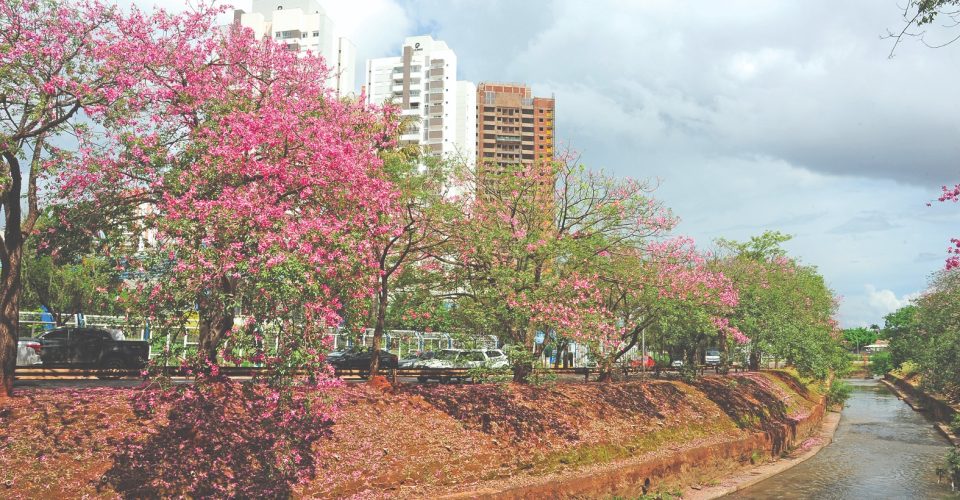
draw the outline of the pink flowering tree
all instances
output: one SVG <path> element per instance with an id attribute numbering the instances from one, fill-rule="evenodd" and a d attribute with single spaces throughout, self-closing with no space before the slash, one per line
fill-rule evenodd
<path id="1" fill-rule="evenodd" d="M 264 363 L 282 374 L 297 368 L 321 368 L 328 332 L 342 321 L 345 305 L 368 298 L 378 267 L 370 241 L 393 231 L 392 221 L 386 217 L 395 196 L 391 185 L 381 174 L 380 149 L 388 145 L 394 126 L 377 112 L 358 102 L 338 98 L 322 85 L 328 70 L 319 56 L 295 54 L 268 39 L 256 41 L 252 32 L 235 25 L 222 30 L 214 25 L 219 9 L 203 9 L 177 17 L 158 10 L 149 15 L 135 11 L 119 28 L 113 51 L 136 70 L 130 96 L 119 105 L 101 110 L 105 132 L 100 144 L 81 136 L 81 155 L 58 176 L 64 230 L 123 226 L 122 237 L 114 241 L 113 254 L 130 283 L 128 292 L 119 298 L 147 315 L 157 333 L 177 336 L 195 324 L 199 332 L 198 361 L 201 370 L 215 375 L 219 359 Z M 275 339 L 276 351 L 266 349 L 265 336 Z"/>
<path id="2" fill-rule="evenodd" d="M 709 255 L 699 252 L 691 238 L 678 237 L 669 239 L 653 241 L 640 248 L 630 248 L 610 255 L 600 279 L 608 309 L 614 312 L 620 331 L 619 346 L 606 354 L 611 365 L 631 349 L 640 346 L 642 335 L 646 332 L 648 343 L 687 357 L 692 360 L 693 353 L 708 340 L 717 338 L 722 346 L 728 342 L 745 343 L 750 339 L 729 324 L 726 316 L 738 304 L 738 295 L 729 278 L 710 266 Z"/>
<path id="3" fill-rule="evenodd" d="M 825 378 L 830 370 L 840 368 L 844 362 L 837 324 L 833 319 L 837 306 L 837 301 L 821 275 L 812 266 L 804 266 L 788 256 L 782 245 L 791 237 L 777 232 L 767 232 L 744 243 L 720 239 L 719 244 L 723 253 L 714 265 L 734 282 L 739 294 L 739 303 L 730 315 L 729 324 L 746 334 L 752 340 L 746 347 L 746 357 L 751 369 L 759 369 L 762 355 L 775 357 L 795 366 L 802 374 Z"/>
<path id="4" fill-rule="evenodd" d="M 463 199 L 466 221 L 451 228 L 449 245 L 435 255 L 447 276 L 446 296 L 456 300 L 457 315 L 473 333 L 496 335 L 505 343 L 539 358 L 546 344 L 536 342 L 537 331 L 546 333 L 552 312 L 543 309 L 566 294 L 581 292 L 565 290 L 580 278 L 593 275 L 597 260 L 620 246 L 637 246 L 664 233 L 674 224 L 674 218 L 661 204 L 650 196 L 654 186 L 632 180 L 617 179 L 585 168 L 569 156 L 552 163 L 522 166 L 479 165 L 467 184 L 472 188 L 463 193 L 475 193 Z M 514 381 L 525 381 L 533 367 L 527 356 L 513 365 Z M 600 311 L 581 299 L 583 321 L 595 321 Z M 581 328 L 583 335 L 604 335 Z M 582 322 L 570 316 L 569 325 Z M 573 336 L 575 328 L 561 328 Z M 563 311 L 564 316 L 578 311 Z"/>
<path id="5" fill-rule="evenodd" d="M 956 238 L 951 238 L 950 242 L 951 244 L 947 249 L 948 256 L 946 260 L 946 269 L 949 270 L 960 267 L 960 237 Z M 960 183 L 952 187 L 942 186 L 942 194 L 937 200 L 941 202 L 960 202 Z"/>
<path id="6" fill-rule="evenodd" d="M 383 224 L 392 224 L 392 230 L 381 234 L 371 240 L 377 267 L 376 287 L 370 310 L 373 326 L 372 355 L 369 372 L 371 377 L 377 376 L 379 368 L 379 356 L 392 298 L 411 294 L 418 295 L 418 309 L 435 304 L 428 294 L 414 292 L 430 286 L 432 273 L 430 267 L 435 264 L 431 256 L 447 242 L 449 235 L 447 229 L 457 224 L 462 215 L 455 201 L 453 186 L 449 181 L 453 173 L 453 161 L 426 156 L 415 148 L 407 147 L 382 152 L 384 177 L 394 186 L 396 197 L 390 211 L 383 213 Z M 403 318 L 413 323 L 430 319 L 429 311 L 411 311 Z"/>
<path id="7" fill-rule="evenodd" d="M 12 395 L 20 305 L 22 262 L 25 238 L 32 233 L 44 208 L 43 203 L 42 177 L 56 168 L 58 160 L 67 153 L 56 146 L 71 142 L 69 138 L 82 132 L 91 114 L 104 107 L 113 105 L 131 86 L 126 65 L 115 57 L 114 47 L 115 35 L 122 20 L 114 10 L 96 2 L 64 3 L 45 0 L 7 0 L 0 3 L 0 169 L 0 201 L 5 223 L 0 248 L 0 370 L 0 398 Z"/>

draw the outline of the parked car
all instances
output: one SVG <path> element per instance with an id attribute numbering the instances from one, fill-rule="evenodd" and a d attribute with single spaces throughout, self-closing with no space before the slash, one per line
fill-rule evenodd
<path id="1" fill-rule="evenodd" d="M 147 341 L 129 340 L 117 340 L 115 334 L 101 328 L 58 328 L 45 333 L 37 339 L 41 344 L 40 357 L 44 366 L 59 367 L 75 367 L 98 368 L 110 370 L 141 369 L 146 366 L 150 346 Z M 118 378 L 119 375 L 109 373 L 99 376 L 104 379 Z"/>
<path id="2" fill-rule="evenodd" d="M 678 369 L 683 367 L 684 363 L 682 359 L 676 359 L 672 361 L 670 366 L 673 368 L 677 368 Z"/>
<path id="3" fill-rule="evenodd" d="M 40 355 L 42 345 L 39 340 L 31 338 L 25 338 L 21 339 L 18 339 L 16 366 L 30 366 L 43 364 Z"/>
<path id="4" fill-rule="evenodd" d="M 720 364 L 720 350 L 710 349 L 705 352 L 704 363 L 709 366 L 716 366 Z"/>
<path id="5" fill-rule="evenodd" d="M 351 349 L 332 352 L 327 355 L 327 362 L 338 369 L 357 369 L 362 371 L 369 368 L 373 353 L 370 349 L 364 348 L 362 349 Z M 379 367 L 389 369 L 398 367 L 398 357 L 386 350 L 379 350 Z"/>
<path id="6" fill-rule="evenodd" d="M 437 354 L 433 351 L 420 351 L 408 356 L 408 357 L 399 360 L 398 364 L 398 368 L 414 368 L 416 363 L 420 361 L 425 360 L 431 359 Z"/>
<path id="7" fill-rule="evenodd" d="M 452 349 L 441 350 L 434 358 L 415 363 L 414 367 L 419 368 L 436 369 L 473 368 L 486 367 L 492 369 L 501 369 L 509 367 L 509 361 L 506 355 L 499 349 L 472 349 L 468 350 Z M 436 378 L 441 382 L 446 382 L 453 378 L 463 379 L 468 377 L 457 377 L 447 374 L 439 373 L 435 375 L 427 373 L 417 377 L 420 382 L 426 382 L 432 378 Z"/>
<path id="8" fill-rule="evenodd" d="M 458 356 L 462 351 L 459 349 L 442 349 L 433 356 L 427 359 L 423 359 L 413 363 L 413 368 L 457 368 L 456 363 Z"/>

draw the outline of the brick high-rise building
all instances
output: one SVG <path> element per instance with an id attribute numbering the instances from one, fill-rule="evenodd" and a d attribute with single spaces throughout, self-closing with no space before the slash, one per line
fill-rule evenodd
<path id="1" fill-rule="evenodd" d="M 499 173 L 514 165 L 533 165 L 553 161 L 555 149 L 554 124 L 555 98 L 534 97 L 530 88 L 524 84 L 502 83 L 480 83 L 477 88 L 477 160 L 479 168 Z"/>

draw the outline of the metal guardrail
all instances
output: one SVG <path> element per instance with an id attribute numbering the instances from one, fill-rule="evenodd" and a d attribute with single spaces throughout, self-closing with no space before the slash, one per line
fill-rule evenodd
<path id="1" fill-rule="evenodd" d="M 141 369 L 108 369 L 84 367 L 53 367 L 32 366 L 28 367 L 17 367 L 14 373 L 16 380 L 75 380 L 103 378 L 144 379 Z M 395 383 L 398 377 L 435 379 L 440 381 L 472 379 L 471 369 L 465 368 L 398 368 L 396 369 L 382 369 L 381 374 Z M 575 367 L 571 368 L 544 368 L 545 371 L 558 375 L 572 375 L 583 376 L 585 381 L 589 381 L 591 376 L 599 376 L 602 372 L 597 368 Z M 250 378 L 267 372 L 263 367 L 233 367 L 220 367 L 221 373 L 232 378 Z M 619 368 L 615 370 L 624 375 L 634 375 L 644 373 L 657 374 L 677 371 L 677 368 L 662 368 L 658 370 L 643 370 L 638 367 Z M 361 369 L 335 369 L 336 377 L 347 379 L 364 379 L 370 371 Z M 179 367 L 170 367 L 165 370 L 165 374 L 172 377 L 188 378 L 192 376 L 185 370 Z M 702 375 L 711 367 L 701 364 L 696 370 Z"/>

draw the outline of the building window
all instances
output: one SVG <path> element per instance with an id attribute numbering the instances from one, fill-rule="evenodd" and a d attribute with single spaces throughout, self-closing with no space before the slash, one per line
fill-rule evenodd
<path id="1" fill-rule="evenodd" d="M 321 33 L 318 31 L 313 31 L 312 36 L 315 37 L 319 37 L 319 33 Z"/>

